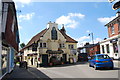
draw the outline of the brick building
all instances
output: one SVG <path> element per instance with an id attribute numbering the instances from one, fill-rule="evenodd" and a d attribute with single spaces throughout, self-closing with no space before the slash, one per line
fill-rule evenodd
<path id="1" fill-rule="evenodd" d="M 120 51 L 120 14 L 119 10 L 116 14 L 116 18 L 115 18 L 111 21 L 105 25 L 108 29 L 108 38 L 100 42 L 100 47 L 102 55 L 103 54 L 107 54 L 114 59 L 119 59 L 120 53 L 119 49 Z"/>
<path id="2" fill-rule="evenodd" d="M 16 11 L 14 1 L 13 3 L 12 0 L 11 1 L 11 2 L 2 2 L 2 12 L 1 10 L 2 14 L 1 27 L 2 32 L 1 30 L 2 38 L 2 50 L 0 54 L 1 59 L 0 64 L 1 65 L 0 68 L 0 78 L 4 77 L 7 73 L 9 73 L 13 70 L 14 66 L 14 62 L 15 56 L 18 52 L 19 46 L 19 33 L 17 19 Z"/>

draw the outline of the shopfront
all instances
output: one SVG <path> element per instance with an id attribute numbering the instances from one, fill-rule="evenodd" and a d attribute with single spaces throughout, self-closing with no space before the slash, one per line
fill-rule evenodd
<path id="1" fill-rule="evenodd" d="M 6 73 L 7 75 L 8 67 L 6 67 L 10 64 L 8 64 L 8 60 L 9 48 L 8 47 L 2 46 L 2 50 L 1 61 L 1 69 L 2 75 L 3 77 Z"/>

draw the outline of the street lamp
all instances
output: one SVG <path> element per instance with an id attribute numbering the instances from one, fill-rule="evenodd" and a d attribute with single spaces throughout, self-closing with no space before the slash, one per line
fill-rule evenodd
<path id="1" fill-rule="evenodd" d="M 92 38 L 92 42 L 94 45 L 94 40 L 93 33 L 89 33 L 88 37 L 89 36 L 93 37 Z"/>

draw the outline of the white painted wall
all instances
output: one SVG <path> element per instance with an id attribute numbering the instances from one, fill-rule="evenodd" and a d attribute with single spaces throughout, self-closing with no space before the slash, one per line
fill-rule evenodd
<path id="1" fill-rule="evenodd" d="M 113 38 L 105 40 L 104 40 L 100 42 L 100 53 L 103 54 L 107 54 L 111 57 L 115 59 L 118 59 L 118 55 L 120 55 L 118 53 L 114 53 L 113 44 L 114 43 L 110 43 L 110 40 Z M 107 53 L 106 45 L 109 44 L 110 53 Z M 104 47 L 105 53 L 102 52 L 102 45 L 104 45 Z M 117 40 L 118 50 L 119 48 L 119 44 Z M 118 54 L 116 57 L 115 54 Z"/>

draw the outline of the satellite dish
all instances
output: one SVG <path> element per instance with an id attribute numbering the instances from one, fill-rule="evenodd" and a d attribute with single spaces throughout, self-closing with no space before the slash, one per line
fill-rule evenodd
<path id="1" fill-rule="evenodd" d="M 116 0 L 107 0 L 111 3 Z"/>
<path id="2" fill-rule="evenodd" d="M 117 2 L 112 6 L 113 10 L 118 10 L 116 9 L 120 8 L 120 1 Z"/>

